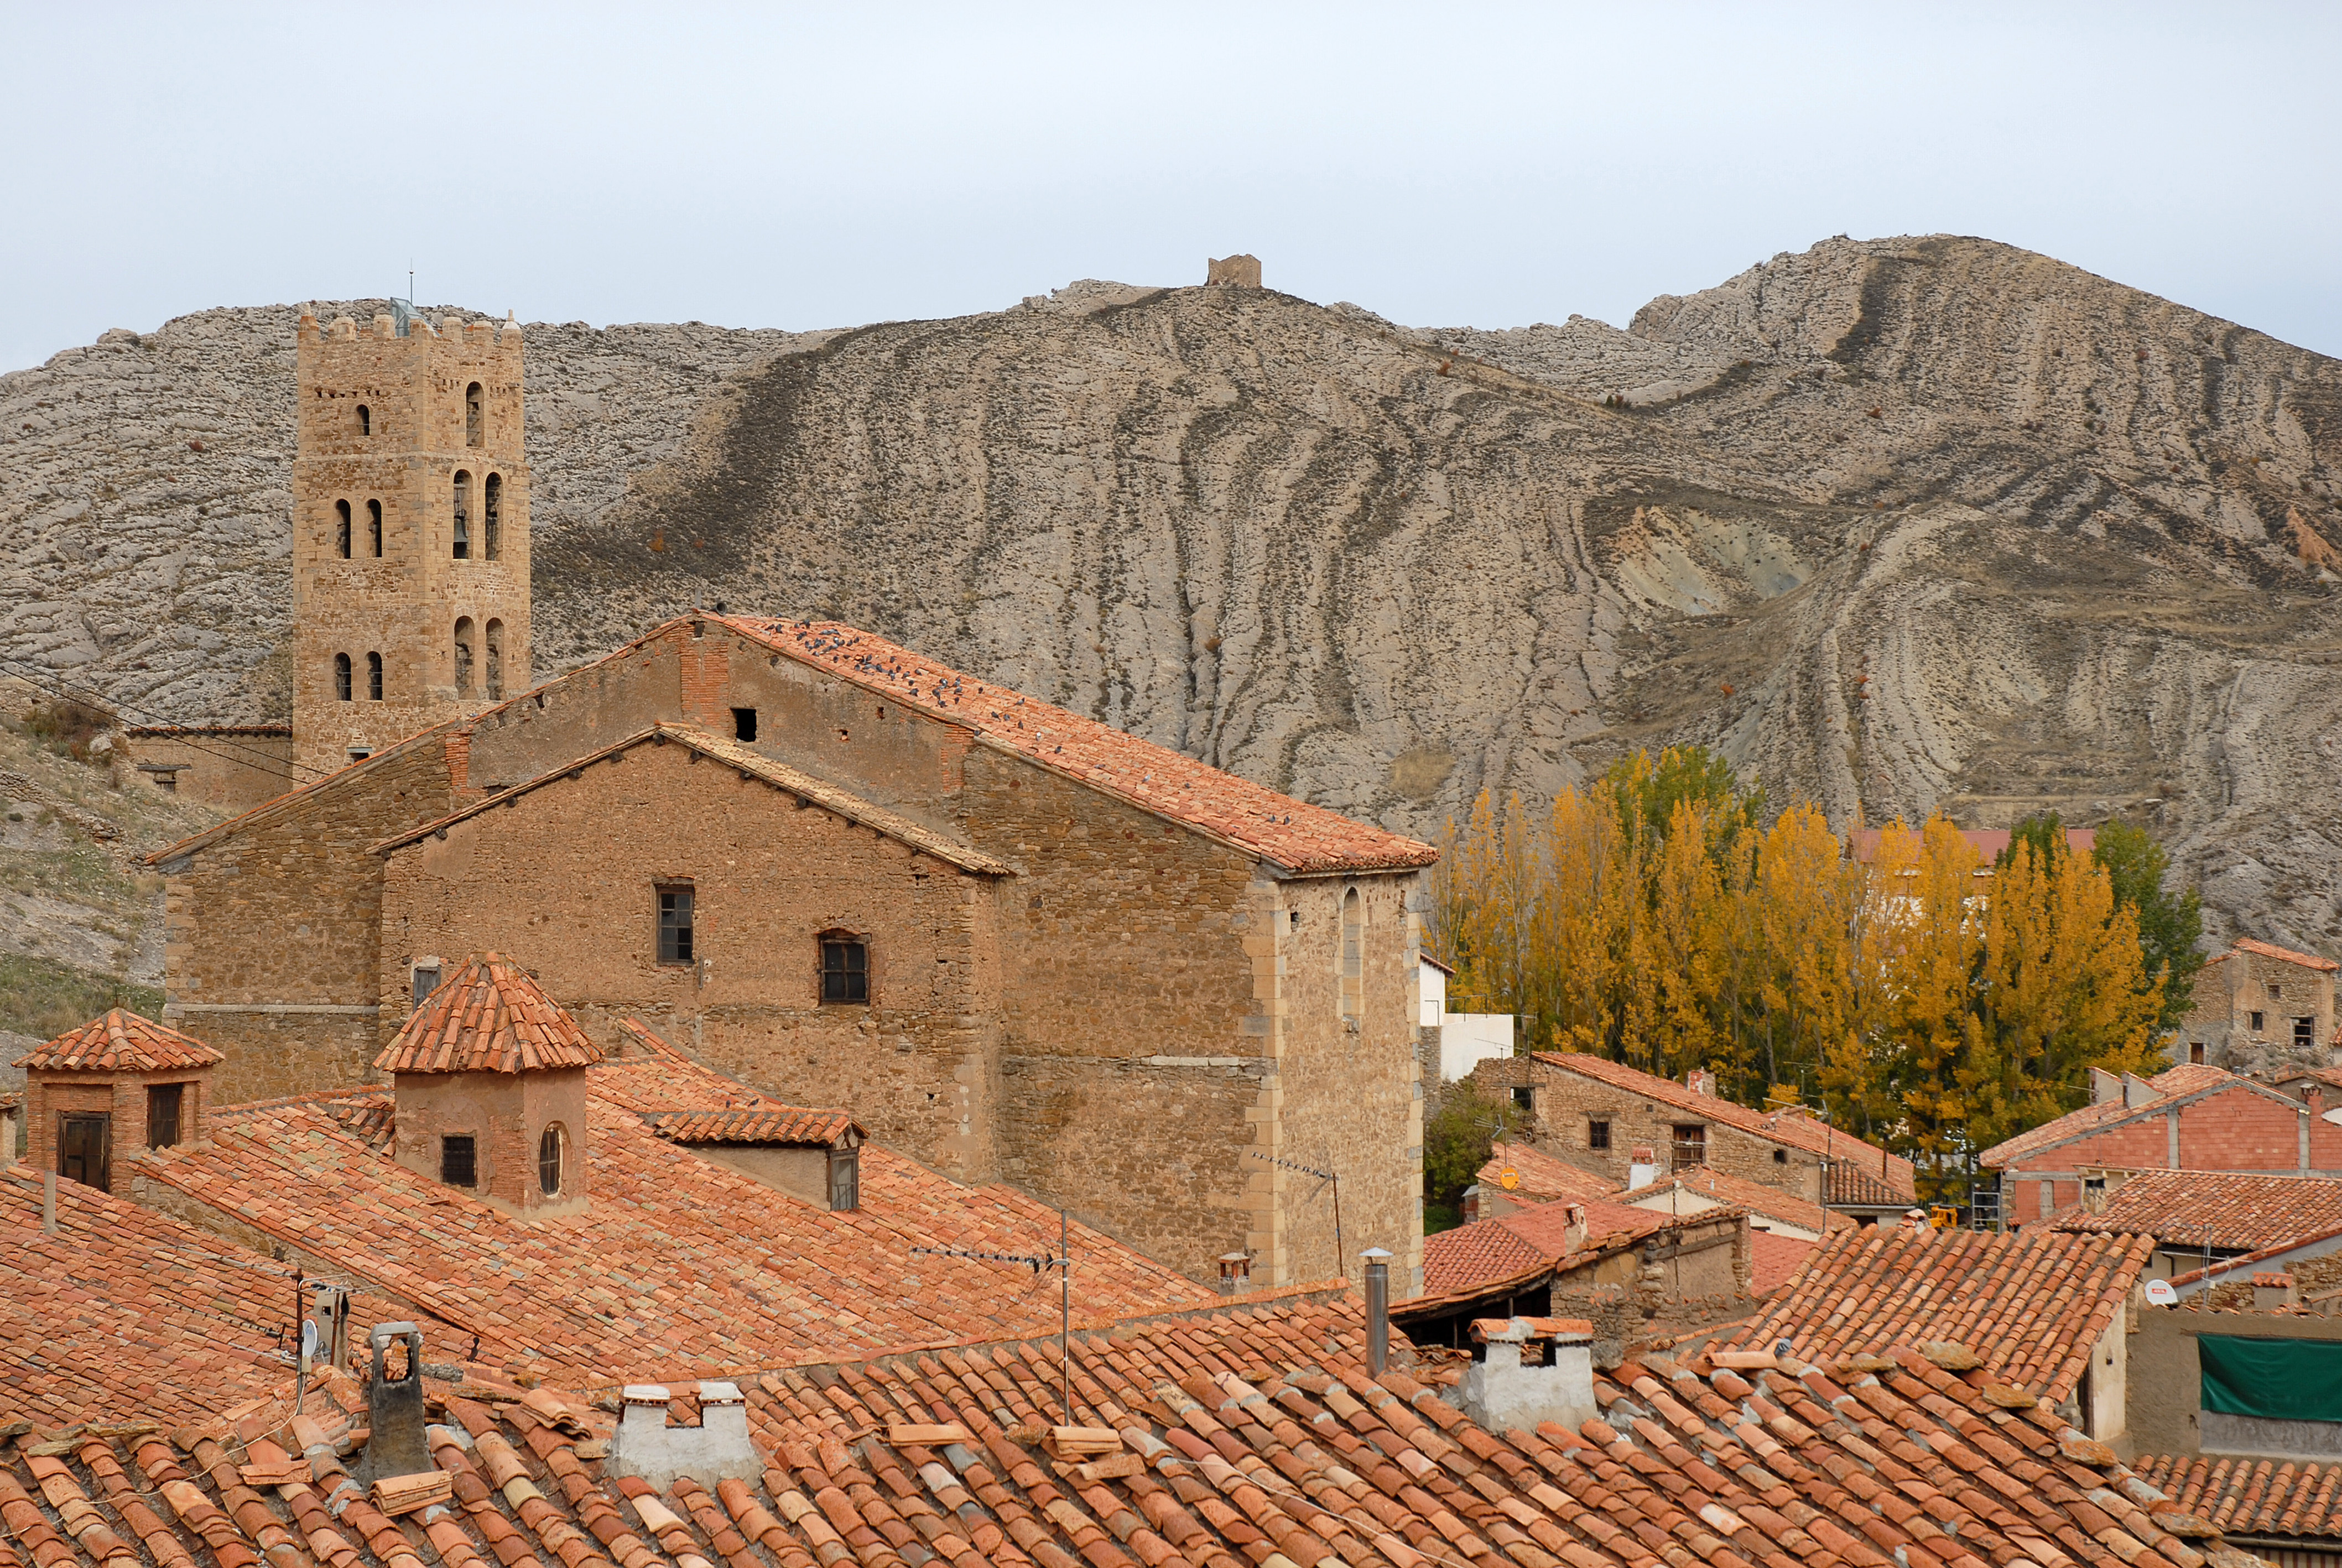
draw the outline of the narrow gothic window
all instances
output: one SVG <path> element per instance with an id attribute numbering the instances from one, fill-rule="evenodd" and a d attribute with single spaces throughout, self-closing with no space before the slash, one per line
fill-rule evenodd
<path id="1" fill-rule="evenodd" d="M 346 499 L 336 500 L 337 533 L 336 538 L 337 553 L 340 558 L 351 558 L 353 524 L 351 504 Z"/>
<path id="2" fill-rule="evenodd" d="M 539 1183 L 541 1193 L 548 1198 L 560 1193 L 563 1180 L 564 1131 L 560 1124 L 552 1124 L 545 1128 L 540 1140 L 539 1159 Z"/>
<path id="3" fill-rule="evenodd" d="M 468 559 L 469 552 L 472 480 L 468 471 L 457 471 L 454 476 L 453 557 L 456 559 Z"/>
<path id="4" fill-rule="evenodd" d="M 366 654 L 367 670 L 368 698 L 372 701 L 383 701 L 383 665 L 382 655 L 377 652 Z"/>
<path id="5" fill-rule="evenodd" d="M 1346 890 L 1342 903 L 1340 965 L 1339 975 L 1342 1017 L 1353 1025 L 1362 1018 L 1363 945 L 1362 900 L 1356 888 Z"/>
<path id="6" fill-rule="evenodd" d="M 371 435 L 370 412 L 367 405 L 360 404 L 355 406 L 355 413 L 358 427 L 358 434 L 363 437 Z"/>
<path id="7" fill-rule="evenodd" d="M 494 560 L 500 557 L 500 515 L 502 482 L 500 474 L 491 473 L 485 478 L 483 513 L 483 558 Z"/>
<path id="8" fill-rule="evenodd" d="M 475 382 L 469 385 L 465 395 L 466 445 L 474 447 L 483 445 L 483 396 L 481 385 Z"/>
<path id="9" fill-rule="evenodd" d="M 454 635 L 455 684 L 459 694 L 469 694 L 473 683 L 475 624 L 469 617 L 461 617 L 455 623 Z"/>
<path id="10" fill-rule="evenodd" d="M 490 619 L 485 625 L 486 691 L 491 700 L 501 700 L 504 694 L 502 652 L 504 624 L 499 619 Z"/>
<path id="11" fill-rule="evenodd" d="M 839 933 L 821 938 L 821 1001 L 826 1004 L 866 1004 L 869 999 L 867 945 L 857 938 Z"/>
<path id="12" fill-rule="evenodd" d="M 352 700 L 352 663 L 348 654 L 338 653 L 334 657 L 334 678 L 336 699 L 346 702 Z"/>
<path id="13" fill-rule="evenodd" d="M 367 503 L 371 536 L 372 554 L 378 559 L 383 555 L 383 516 L 382 504 L 378 499 L 370 499 Z"/>

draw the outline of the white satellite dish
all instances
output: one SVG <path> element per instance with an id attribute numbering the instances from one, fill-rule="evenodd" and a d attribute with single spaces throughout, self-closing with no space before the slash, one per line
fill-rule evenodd
<path id="1" fill-rule="evenodd" d="M 2171 1283 L 2165 1279 L 2154 1279 L 2147 1282 L 2145 1288 L 2146 1300 L 2151 1304 L 2160 1306 L 2175 1305 L 2178 1298 Z"/>

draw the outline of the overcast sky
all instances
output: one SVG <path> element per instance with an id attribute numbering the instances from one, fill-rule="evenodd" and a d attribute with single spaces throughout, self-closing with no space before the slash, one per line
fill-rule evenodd
<path id="1" fill-rule="evenodd" d="M 1249 5 L 848 6 L 130 6 L 0 5 L 0 370 L 204 306 L 403 293 L 411 264 L 424 301 L 549 320 L 681 320 L 806 328 L 991 310 L 1086 275 L 1152 285 L 1200 283 L 1207 254 L 1256 253 L 1270 285 L 1325 303 L 1346 298 L 1408 325 L 1506 326 L 1585 314 L 1621 325 L 1653 294 L 1690 292 L 1834 234 L 1971 233 L 2028 247 L 2329 354 L 2342 354 L 2342 5 Z"/>

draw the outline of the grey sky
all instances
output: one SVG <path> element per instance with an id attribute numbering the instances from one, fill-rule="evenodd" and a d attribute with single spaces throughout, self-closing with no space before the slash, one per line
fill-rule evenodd
<path id="1" fill-rule="evenodd" d="M 0 6 L 6 232 L 0 256 L 0 369 L 206 305 L 402 293 L 411 258 L 424 300 L 552 320 L 683 320 L 802 328 L 994 309 L 1083 275 L 1161 285 L 1201 282 L 1205 255 L 1252 250 L 1271 286 L 1422 325 L 1514 325 L 1580 313 L 1621 324 L 1651 295 L 1688 292 L 1832 234 L 1970 233 L 2024 245 L 2329 354 L 2342 353 L 2341 6 L 1501 6 L 1235 5 L 776 8 L 553 6 L 139 8 L 45 4 Z"/>

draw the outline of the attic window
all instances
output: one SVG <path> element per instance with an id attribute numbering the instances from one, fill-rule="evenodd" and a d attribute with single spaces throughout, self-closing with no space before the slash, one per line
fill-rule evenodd
<path id="1" fill-rule="evenodd" d="M 854 1211 L 859 1208 L 858 1171 L 858 1146 L 832 1147 L 827 1153 L 827 1176 L 830 1210 L 834 1212 Z"/>
<path id="2" fill-rule="evenodd" d="M 150 1085 L 147 1096 L 147 1144 L 155 1149 L 172 1147 L 179 1144 L 185 1084 L 181 1084 Z"/>
<path id="3" fill-rule="evenodd" d="M 541 1193 L 548 1198 L 558 1195 L 562 1190 L 565 1141 L 565 1129 L 556 1122 L 546 1126 L 540 1139 L 539 1160 L 539 1185 Z"/>
<path id="4" fill-rule="evenodd" d="M 412 971 L 412 1003 L 418 1008 L 438 985 L 441 979 L 441 967 L 435 962 L 428 964 L 416 964 Z"/>
<path id="5" fill-rule="evenodd" d="M 843 934 L 825 936 L 821 941 L 821 963 L 820 998 L 824 1004 L 866 1004 L 868 1000 L 868 963 L 866 944 L 856 937 Z"/>
<path id="6" fill-rule="evenodd" d="M 452 1134 L 442 1137 L 440 1173 L 442 1182 L 447 1185 L 467 1188 L 475 1187 L 476 1180 L 475 1138 L 468 1134 Z"/>
<path id="7" fill-rule="evenodd" d="M 757 737 L 757 711 L 753 707 L 735 707 L 731 710 L 736 740 L 754 743 Z"/>

